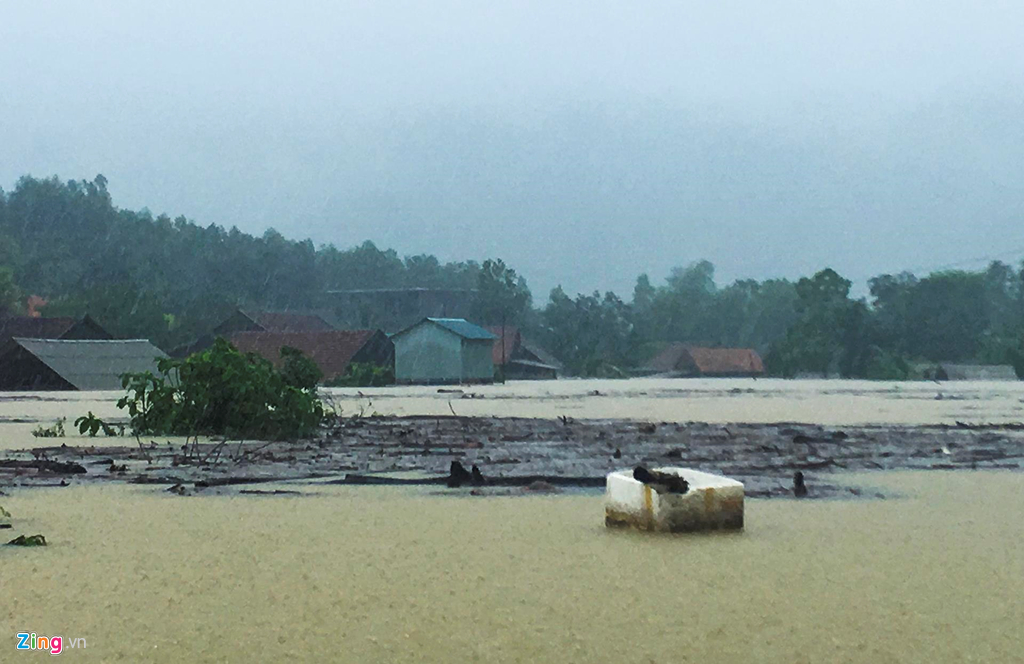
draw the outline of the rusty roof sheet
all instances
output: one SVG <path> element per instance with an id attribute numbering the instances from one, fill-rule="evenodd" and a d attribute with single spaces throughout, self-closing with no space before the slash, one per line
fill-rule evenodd
<path id="1" fill-rule="evenodd" d="M 521 341 L 520 331 L 515 326 L 488 326 L 484 328 L 495 337 L 492 352 L 492 358 L 495 365 L 502 365 L 503 361 L 507 362 L 512 360 L 515 352 Z"/>

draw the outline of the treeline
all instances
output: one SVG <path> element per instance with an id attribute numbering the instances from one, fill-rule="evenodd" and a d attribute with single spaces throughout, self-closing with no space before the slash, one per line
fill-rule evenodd
<path id="1" fill-rule="evenodd" d="M 668 342 L 683 341 L 697 345 L 753 347 L 763 354 L 769 372 L 780 377 L 807 374 L 878 379 L 900 379 L 917 377 L 916 367 L 941 361 L 1012 365 L 1020 377 L 1024 375 L 1024 271 L 996 261 L 983 271 L 942 271 L 920 278 L 908 273 L 879 275 L 869 281 L 870 298 L 851 298 L 851 282 L 829 268 L 799 280 L 738 281 L 721 288 L 715 284 L 713 265 L 704 261 L 683 269 L 676 269 L 662 286 L 653 286 L 646 274 L 639 277 L 630 303 L 611 293 L 569 297 L 560 289 L 555 288 L 534 329 L 571 371 L 583 375 L 623 375 L 640 366 Z"/>
<path id="2" fill-rule="evenodd" d="M 887 379 L 913 377 L 914 364 L 943 361 L 1011 364 L 1024 375 L 1024 272 L 997 261 L 981 272 L 943 271 L 919 278 L 909 273 L 873 277 L 868 298 L 850 297 L 851 283 L 829 268 L 802 280 L 742 280 L 719 287 L 712 264 L 705 261 L 674 270 L 661 285 L 641 274 L 628 301 L 610 292 L 571 296 L 557 287 L 539 309 L 524 279 L 500 260 L 442 263 L 430 255 L 403 257 L 367 242 L 347 250 L 287 239 L 271 229 L 258 238 L 240 231 L 114 207 L 102 175 L 89 182 L 23 177 L 11 193 L 0 192 L 0 309 L 19 309 L 29 293 L 47 297 L 46 316 L 91 314 L 118 336 L 148 338 L 167 349 L 206 333 L 237 307 L 302 310 L 324 308 L 323 292 L 332 289 L 419 287 L 477 288 L 473 319 L 484 324 L 517 324 L 564 363 L 568 372 L 580 376 L 627 376 L 668 343 L 756 348 L 774 375 L 818 374 Z"/>
<path id="3" fill-rule="evenodd" d="M 30 293 L 48 299 L 46 316 L 91 314 L 118 337 L 147 337 L 162 348 L 171 348 L 205 334 L 238 306 L 274 310 L 305 310 L 326 308 L 321 294 L 330 289 L 421 287 L 476 288 L 492 274 L 500 282 L 505 267 L 499 262 L 489 262 L 486 276 L 482 265 L 474 261 L 442 263 L 432 255 L 401 257 L 393 250 L 380 250 L 370 241 L 344 251 L 330 245 L 318 248 L 309 240 L 292 241 L 271 228 L 260 237 L 215 225 L 200 226 L 182 217 L 154 216 L 147 212 L 115 208 L 102 175 L 91 181 L 67 181 L 23 177 L 9 194 L 0 190 L 0 307 L 16 307 Z M 514 285 L 523 290 L 526 284 L 515 276 Z"/>
<path id="4" fill-rule="evenodd" d="M 787 331 L 798 319 L 798 297 L 794 284 L 785 280 L 741 280 L 724 287 L 716 286 L 713 265 L 705 260 L 685 268 L 675 268 L 662 286 L 654 286 L 646 274 L 639 276 L 630 301 L 624 301 L 613 293 L 568 296 L 561 288 L 554 289 L 546 306 L 538 312 L 533 331 L 573 374 L 614 377 L 630 374 L 669 342 L 682 341 L 698 345 L 755 348 L 764 353 L 786 335 Z"/>

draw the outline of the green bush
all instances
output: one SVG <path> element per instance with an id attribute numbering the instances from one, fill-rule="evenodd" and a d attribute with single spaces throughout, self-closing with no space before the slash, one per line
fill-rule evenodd
<path id="1" fill-rule="evenodd" d="M 280 351 L 285 364 L 279 371 L 268 361 L 252 353 L 243 354 L 219 337 L 210 348 L 185 359 L 162 358 L 158 362 L 159 376 L 149 372 L 123 375 L 121 383 L 128 393 L 118 401 L 117 407 L 128 410 L 131 428 L 135 434 L 170 435 L 225 435 L 242 438 L 289 439 L 310 435 L 322 422 L 324 411 L 316 391 L 316 384 L 321 375 L 315 364 L 295 349 L 285 348 Z"/>
<path id="2" fill-rule="evenodd" d="M 74 423 L 78 428 L 80 434 L 85 436 L 88 432 L 89 437 L 95 437 L 101 429 L 106 436 L 112 436 L 123 435 L 124 431 L 124 425 L 120 425 L 120 432 L 100 418 L 96 417 L 90 410 L 87 415 L 77 418 Z"/>

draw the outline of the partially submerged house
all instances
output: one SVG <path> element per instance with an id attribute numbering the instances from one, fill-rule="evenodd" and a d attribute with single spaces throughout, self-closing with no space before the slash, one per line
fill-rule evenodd
<path id="1" fill-rule="evenodd" d="M 259 311 L 247 312 L 239 309 L 213 329 L 213 335 L 227 337 L 236 332 L 274 332 L 285 333 L 308 332 L 321 332 L 336 329 L 320 315 L 315 313 L 306 313 Z"/>
<path id="2" fill-rule="evenodd" d="M 946 363 L 940 363 L 924 370 L 923 374 L 925 378 L 933 380 L 976 381 L 1017 381 L 1018 377 L 1013 367 L 1009 365 L 977 365 Z"/>
<path id="3" fill-rule="evenodd" d="M 156 359 L 167 356 L 147 340 L 79 340 L 14 338 L 0 353 L 0 391 L 33 390 L 122 390 L 121 375 L 125 373 L 157 372 Z"/>
<path id="4" fill-rule="evenodd" d="M 194 353 L 203 351 L 210 347 L 217 337 L 229 338 L 233 334 L 248 332 L 283 333 L 307 333 L 331 331 L 337 329 L 320 314 L 312 313 L 278 312 L 264 311 L 244 311 L 238 308 L 234 313 L 216 326 L 211 332 L 200 337 L 191 343 L 174 348 L 169 353 L 174 357 L 186 357 Z"/>
<path id="5" fill-rule="evenodd" d="M 113 339 L 111 335 L 88 314 L 79 319 L 67 317 L 16 316 L 10 317 L 0 317 L 0 348 L 14 338 L 83 340 L 90 339 L 96 340 Z"/>
<path id="6" fill-rule="evenodd" d="M 316 363 L 322 374 L 324 383 L 344 375 L 351 363 L 362 363 L 391 368 L 394 363 L 394 344 L 381 330 L 331 330 L 311 332 L 240 332 L 228 336 L 228 340 L 240 351 L 254 353 L 268 360 L 277 367 L 282 366 L 281 349 L 285 347 L 295 348 Z"/>
<path id="7" fill-rule="evenodd" d="M 493 382 L 495 368 L 493 358 L 495 335 L 483 328 L 460 318 L 425 318 L 411 326 L 391 336 L 395 351 L 395 378 L 398 383 L 435 384 L 482 383 Z"/>
<path id="8" fill-rule="evenodd" d="M 502 369 L 502 375 L 507 379 L 556 379 L 562 368 L 560 364 L 546 353 L 537 347 L 527 343 L 519 329 L 513 326 L 498 326 L 485 328 L 496 337 L 493 345 L 492 358 L 494 365 Z"/>
<path id="9" fill-rule="evenodd" d="M 664 375 L 670 377 L 755 377 L 764 375 L 765 371 L 762 360 L 756 350 L 740 348 L 716 348 L 692 346 L 681 343 L 673 343 L 650 360 L 644 368 L 644 374 Z"/>

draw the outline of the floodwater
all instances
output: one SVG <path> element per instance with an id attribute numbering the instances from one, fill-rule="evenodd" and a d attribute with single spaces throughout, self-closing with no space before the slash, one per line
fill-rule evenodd
<path id="1" fill-rule="evenodd" d="M 76 661 L 175 662 L 327 661 L 350 662 L 786 662 L 1024 662 L 1024 483 L 1021 475 L 997 470 L 829 476 L 883 489 L 890 500 L 747 500 L 746 530 L 737 534 L 662 536 L 606 529 L 599 494 L 477 498 L 380 487 L 290 486 L 315 495 L 178 497 L 155 487 L 101 484 L 45 489 L 12 488 L 0 501 L 14 516 L 14 529 L 1 531 L 3 539 L 42 532 L 51 545 L 42 549 L 0 548 L 0 662 L 17 661 L 16 632 L 63 636 L 66 656 Z M 428 387 L 330 391 L 345 413 L 494 415 L 722 422 L 803 422 L 833 425 L 1024 421 L 1024 384 L 1011 383 L 877 383 L 852 381 L 646 380 L 564 381 L 464 388 L 474 399 Z M 101 417 L 117 418 L 116 393 L 0 394 L 0 450 L 66 442 L 31 437 L 31 430 L 65 416 L 69 435 L 75 418 L 90 410 Z M 86 640 L 86 649 L 68 647 L 75 638 Z M 70 436 L 67 445 L 88 443 Z"/>
<path id="2" fill-rule="evenodd" d="M 1024 382 L 889 382 L 826 380 L 724 379 L 653 379 L 522 381 L 499 385 L 452 388 L 424 387 L 352 388 L 323 390 L 345 414 L 424 415 L 510 416 L 549 418 L 622 418 L 666 422 L 754 423 L 799 422 L 838 426 L 868 424 L 952 424 L 957 420 L 974 423 L 1024 422 Z M 89 411 L 108 419 L 124 419 L 124 413 L 116 408 L 119 392 L 0 393 L 0 449 L 22 449 L 48 442 L 30 435 L 37 426 L 50 427 L 59 417 L 67 417 L 66 431 L 73 434 L 73 420 Z"/>
<path id="3" fill-rule="evenodd" d="M 456 498 L 384 488 L 303 486 L 317 497 L 220 496 L 183 498 L 145 487 L 101 485 L 15 491 L 0 501 L 15 516 L 15 534 L 45 533 L 51 546 L 34 549 L 0 547 L 0 661 L 22 661 L 14 649 L 18 630 L 64 637 L 65 657 L 82 662 L 220 662 L 332 661 L 343 662 L 749 662 L 794 664 L 816 662 L 1024 662 L 1024 520 L 1021 476 L 1009 472 L 873 474 L 858 480 L 891 488 L 905 497 L 887 501 L 747 501 L 747 529 L 739 534 L 659 535 L 605 529 L 601 496 Z M 86 649 L 66 647 L 73 638 L 86 639 Z"/>

